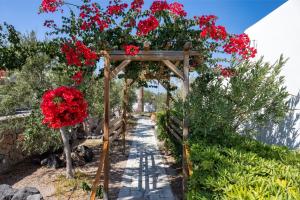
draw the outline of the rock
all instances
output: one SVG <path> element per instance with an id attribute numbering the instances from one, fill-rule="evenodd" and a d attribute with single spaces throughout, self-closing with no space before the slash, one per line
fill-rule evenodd
<path id="1" fill-rule="evenodd" d="M 34 194 L 36 195 L 32 195 L 28 196 L 26 200 L 44 200 L 42 195 L 40 194 Z"/>
<path id="2" fill-rule="evenodd" d="M 82 166 L 86 164 L 85 160 L 84 160 L 83 156 L 81 156 L 76 152 L 72 152 L 71 154 L 72 162 L 73 166 Z"/>
<path id="3" fill-rule="evenodd" d="M 49 157 L 42 160 L 41 163 L 42 166 L 46 166 L 50 168 L 54 168 L 57 169 L 64 166 L 62 159 L 61 161 L 58 155 L 54 154 L 50 154 Z"/>
<path id="4" fill-rule="evenodd" d="M 40 194 L 39 190 L 35 189 L 37 188 L 31 187 L 25 187 L 25 188 L 18 190 L 14 195 L 11 200 L 27 200 L 27 197 L 37 194 Z"/>
<path id="5" fill-rule="evenodd" d="M 93 158 L 94 155 L 92 149 L 86 146 L 83 145 L 77 146 L 74 151 L 78 153 L 80 157 L 81 155 L 84 158 L 85 162 L 90 162 L 94 159 Z"/>
<path id="6" fill-rule="evenodd" d="M 16 194 L 17 190 L 14 189 L 10 186 L 5 184 L 1 184 L 3 185 L 0 185 L 0 200 L 11 200 L 14 195 L 15 192 Z"/>

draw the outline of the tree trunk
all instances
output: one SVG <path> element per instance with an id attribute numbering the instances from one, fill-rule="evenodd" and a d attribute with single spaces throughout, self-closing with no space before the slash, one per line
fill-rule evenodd
<path id="1" fill-rule="evenodd" d="M 143 100 L 144 96 L 144 88 L 142 87 L 140 87 L 138 93 L 138 112 L 144 112 L 144 98 Z"/>
<path id="2" fill-rule="evenodd" d="M 71 151 L 69 140 L 69 135 L 68 135 L 66 127 L 62 127 L 61 129 L 60 127 L 60 131 L 64 146 L 64 151 L 66 159 L 66 177 L 69 179 L 75 178 L 74 177 L 72 164 Z"/>

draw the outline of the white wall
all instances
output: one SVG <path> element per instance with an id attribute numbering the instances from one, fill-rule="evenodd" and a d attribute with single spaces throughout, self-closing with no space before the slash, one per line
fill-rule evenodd
<path id="1" fill-rule="evenodd" d="M 300 90 L 300 0 L 288 0 L 288 1 L 252 26 L 248 28 L 245 32 L 249 35 L 250 39 L 255 41 L 254 44 L 256 45 L 258 52 L 257 58 L 264 55 L 265 61 L 272 63 L 274 63 L 282 53 L 285 58 L 290 58 L 283 69 L 282 73 L 285 77 L 285 82 L 288 92 L 292 95 L 296 95 Z M 292 108 L 297 110 L 291 110 L 284 122 L 279 126 L 270 126 L 262 135 L 263 140 L 269 143 L 282 144 L 292 147 L 300 142 L 299 127 L 300 129 L 300 121 L 297 117 L 300 113 L 299 109 L 300 109 L 299 97 L 293 97 L 296 107 Z"/>
<path id="2" fill-rule="evenodd" d="M 287 76 L 286 77 L 286 85 L 288 90 L 291 94 L 296 95 L 300 89 L 300 0 L 289 0 L 281 6 L 265 17 L 252 26 L 248 28 L 245 32 L 250 36 L 251 40 L 255 40 L 257 47 L 259 57 L 263 55 L 266 61 L 274 62 L 278 59 L 281 54 L 283 54 L 285 58 L 290 58 L 283 70 L 283 75 Z"/>

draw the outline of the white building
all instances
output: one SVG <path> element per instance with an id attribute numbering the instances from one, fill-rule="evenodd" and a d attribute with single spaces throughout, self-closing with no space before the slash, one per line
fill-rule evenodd
<path id="1" fill-rule="evenodd" d="M 249 36 L 258 50 L 257 57 L 264 56 L 264 60 L 273 63 L 277 60 L 282 53 L 284 57 L 289 59 L 283 69 L 282 73 L 285 77 L 285 82 L 288 91 L 291 95 L 291 97 L 296 96 L 300 90 L 300 0 L 288 0 L 288 1 L 250 27 L 245 31 Z M 291 105 L 293 117 L 289 116 L 282 125 L 283 127 L 277 127 L 272 133 L 275 138 L 264 138 L 264 140 L 270 140 L 269 143 L 275 143 L 284 144 L 288 146 L 297 147 L 291 143 L 295 144 L 300 140 L 300 136 L 298 135 L 296 130 L 300 129 L 300 123 L 297 119 L 297 113 L 300 113 L 297 109 L 300 109 L 299 98 L 294 97 L 294 104 L 298 104 L 298 105 Z M 269 130 L 267 134 L 271 135 Z"/>

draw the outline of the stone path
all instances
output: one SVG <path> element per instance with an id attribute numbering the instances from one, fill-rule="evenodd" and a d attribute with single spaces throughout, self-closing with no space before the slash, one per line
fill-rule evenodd
<path id="1" fill-rule="evenodd" d="M 171 188 L 168 182 L 168 177 L 165 168 L 169 166 L 164 165 L 162 157 L 160 153 L 154 131 L 154 125 L 149 118 L 140 118 L 136 128 L 132 135 L 132 143 L 125 171 L 122 178 L 122 187 L 120 191 L 118 196 L 118 200 L 175 200 Z"/>

